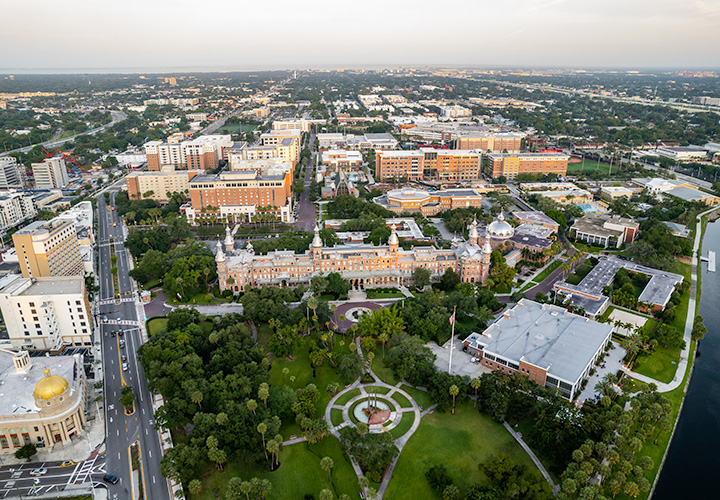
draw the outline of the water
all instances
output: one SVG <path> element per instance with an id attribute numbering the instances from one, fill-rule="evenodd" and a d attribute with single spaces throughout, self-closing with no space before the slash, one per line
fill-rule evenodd
<path id="1" fill-rule="evenodd" d="M 369 420 L 368 416 L 362 411 L 369 407 L 370 402 L 366 400 L 360 403 L 355 407 L 354 412 L 354 416 L 360 421 L 367 424 Z M 375 405 L 381 411 L 385 410 L 389 410 L 391 408 L 385 402 L 381 401 L 377 401 Z"/>
<path id="2" fill-rule="evenodd" d="M 699 347 L 697 360 L 676 432 L 663 470 L 661 474 L 653 500 L 666 500 L 684 498 L 718 498 L 717 481 L 718 462 L 720 458 L 720 376 L 718 372 L 720 361 L 720 272 L 708 272 L 706 262 L 700 262 L 701 284 L 700 313 L 708 330 Z M 707 255 L 708 250 L 720 250 L 720 220 L 707 225 L 703 242 L 702 255 Z"/>
<path id="3" fill-rule="evenodd" d="M 597 212 L 598 210 L 597 208 L 590 204 L 579 204 L 578 207 L 580 207 L 583 211 L 585 213 L 593 212 Z"/>

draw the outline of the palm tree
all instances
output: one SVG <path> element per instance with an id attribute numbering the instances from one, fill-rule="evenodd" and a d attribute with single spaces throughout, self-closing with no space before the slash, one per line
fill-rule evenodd
<path id="1" fill-rule="evenodd" d="M 387 333 L 383 332 L 378 337 L 382 345 L 382 350 L 383 352 L 382 357 L 384 360 L 384 349 L 386 344 L 389 340 L 389 336 Z"/>
<path id="2" fill-rule="evenodd" d="M 181 278 L 183 277 L 177 277 L 175 280 L 175 284 L 180 286 L 181 288 L 181 294 L 183 297 L 185 296 L 184 291 L 183 282 L 185 281 Z"/>
<path id="3" fill-rule="evenodd" d="M 258 390 L 258 397 L 264 402 L 266 407 L 267 407 L 267 400 L 269 396 L 269 385 L 266 383 L 261 383 Z"/>
<path id="4" fill-rule="evenodd" d="M 205 277 L 205 285 L 207 289 L 208 283 L 208 278 L 210 273 L 211 273 L 210 269 L 206 268 L 203 271 L 203 273 Z"/>
<path id="5" fill-rule="evenodd" d="M 449 391 L 449 392 L 453 399 L 452 413 L 454 416 L 455 407 L 455 403 L 456 397 L 459 393 L 459 388 L 454 384 L 450 386 Z"/>
<path id="6" fill-rule="evenodd" d="M 332 484 L 331 471 L 334 466 L 334 462 L 331 457 L 326 456 L 321 459 L 320 464 L 321 468 L 327 472 L 328 474 L 330 483 Z"/>
<path id="7" fill-rule="evenodd" d="M 474 406 L 472 407 L 476 408 L 477 400 L 477 394 L 478 390 L 481 385 L 481 382 L 479 377 L 475 377 L 470 381 L 470 385 L 475 391 L 475 395 Z"/>
<path id="8" fill-rule="evenodd" d="M 265 457 L 267 461 L 268 456 L 267 455 L 267 451 L 265 442 L 264 435 L 267 431 L 267 427 L 265 423 L 260 422 L 257 427 L 257 431 L 261 434 L 262 438 L 263 448 L 265 453 Z"/>
<path id="9" fill-rule="evenodd" d="M 249 399 L 248 401 L 247 399 L 246 405 L 249 410 L 252 411 L 253 415 L 256 415 L 257 403 L 255 400 L 251 399 Z"/>
<path id="10" fill-rule="evenodd" d="M 201 404 L 203 400 L 203 394 L 200 390 L 193 392 L 191 396 L 191 401 L 196 404 L 197 404 L 199 408 L 201 408 Z"/>
<path id="11" fill-rule="evenodd" d="M 271 467 L 275 468 L 276 460 L 276 455 L 279 451 L 279 444 L 273 439 L 272 439 L 268 441 L 266 446 L 266 450 L 271 453 Z"/>
<path id="12" fill-rule="evenodd" d="M 282 371 L 282 372 L 284 376 L 285 382 L 287 382 L 287 376 L 289 373 L 289 368 L 285 367 L 284 367 Z"/>
<path id="13" fill-rule="evenodd" d="M 252 484 L 248 481 L 243 481 L 242 483 L 241 481 L 239 488 L 241 493 L 247 494 L 246 495 L 246 499 L 249 500 L 249 495 L 252 490 Z"/>

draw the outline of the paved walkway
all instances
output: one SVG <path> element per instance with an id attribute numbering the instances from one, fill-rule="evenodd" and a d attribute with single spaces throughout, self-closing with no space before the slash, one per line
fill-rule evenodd
<path id="1" fill-rule="evenodd" d="M 503 422 L 504 426 L 520 445 L 527 453 L 540 471 L 543 476 L 552 487 L 555 494 L 559 493 L 559 486 L 556 485 L 543 465 L 527 444 L 526 444 L 522 438 L 522 434 L 515 431 L 512 428 L 507 422 Z"/>
<path id="2" fill-rule="evenodd" d="M 690 295 L 683 339 L 685 342 L 685 347 L 681 352 L 677 368 L 673 380 L 669 383 L 664 383 L 651 378 L 636 373 L 624 367 L 622 368 L 624 372 L 630 376 L 646 383 L 653 383 L 657 385 L 658 392 L 669 392 L 679 387 L 687 370 L 687 366 L 689 361 L 692 333 L 696 312 L 698 254 L 700 248 L 702 229 L 702 218 L 706 215 L 716 210 L 720 207 L 715 207 L 698 215 L 693 249 L 691 275 L 690 288 Z"/>
<path id="3" fill-rule="evenodd" d="M 384 382 L 371 370 L 370 371 L 376 381 L 368 384 L 360 383 L 360 378 L 335 395 L 329 402 L 325 410 L 325 419 L 330 427 L 330 431 L 335 437 L 340 438 L 339 430 L 352 424 L 349 415 L 349 411 L 354 401 L 367 397 L 366 387 L 382 387 L 390 389 L 387 394 L 381 395 L 385 398 L 392 399 L 393 394 L 398 393 L 405 397 L 411 404 L 410 408 L 399 408 L 399 413 L 414 412 L 413 424 L 406 433 L 394 440 L 399 452 L 387 469 L 377 493 L 376 499 L 381 500 L 392 477 L 395 467 L 404 447 L 420 425 L 421 417 L 433 410 L 437 405 L 433 405 L 422 413 L 419 406 L 409 393 L 400 388 L 404 381 L 399 382 L 395 385 L 391 385 Z M 361 394 L 342 405 L 336 404 L 337 398 L 355 389 L 359 389 Z M 343 423 L 333 427 L 331 416 L 332 409 L 343 409 Z M 358 478 L 363 477 L 363 472 L 351 456 L 351 462 Z M 390 427 L 385 428 L 381 425 L 371 426 L 371 432 L 386 432 Z M 393 427 L 399 423 L 402 416 L 399 417 Z"/>

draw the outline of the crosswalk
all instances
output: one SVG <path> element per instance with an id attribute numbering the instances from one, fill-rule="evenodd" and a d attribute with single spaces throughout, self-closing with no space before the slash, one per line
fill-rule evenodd
<path id="1" fill-rule="evenodd" d="M 97 323 L 101 324 L 118 325 L 124 325 L 139 326 L 140 323 L 138 321 L 128 320 L 101 320 Z"/>
<path id="2" fill-rule="evenodd" d="M 124 297 L 126 298 L 114 299 L 106 299 L 98 301 L 99 306 L 116 304 L 120 302 L 134 302 L 136 298 L 132 297 Z"/>

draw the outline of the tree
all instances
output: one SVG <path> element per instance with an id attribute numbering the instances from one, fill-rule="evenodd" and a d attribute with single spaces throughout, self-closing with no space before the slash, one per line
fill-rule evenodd
<path id="1" fill-rule="evenodd" d="M 446 269 L 446 270 L 441 279 L 439 286 L 440 289 L 447 292 L 454 290 L 461 282 L 459 275 L 450 267 Z"/>
<path id="2" fill-rule="evenodd" d="M 328 489 L 324 489 L 320 491 L 319 496 L 319 500 L 333 500 L 334 496 L 332 490 Z"/>
<path id="3" fill-rule="evenodd" d="M 248 409 L 249 410 L 254 414 L 252 415 L 256 415 L 257 403 L 254 399 L 250 399 L 246 401 L 246 405 Z"/>
<path id="4" fill-rule="evenodd" d="M 331 294 L 335 296 L 335 298 L 339 298 L 346 294 L 350 289 L 350 282 L 347 280 L 342 278 L 340 274 L 336 272 L 328 273 L 327 280 L 326 292 Z"/>
<path id="5" fill-rule="evenodd" d="M 274 468 L 276 464 L 276 457 L 279 450 L 280 444 L 274 439 L 272 439 L 267 441 L 266 449 L 271 455 L 271 467 Z"/>
<path id="6" fill-rule="evenodd" d="M 475 377 L 470 381 L 470 385 L 475 391 L 475 398 L 473 408 L 477 408 L 477 394 L 478 390 L 481 385 L 481 383 L 480 378 L 476 377 Z"/>
<path id="7" fill-rule="evenodd" d="M 326 456 L 321 459 L 320 464 L 321 468 L 327 472 L 328 474 L 329 480 L 332 485 L 332 480 L 331 473 L 332 469 L 334 466 L 334 462 L 331 457 Z"/>
<path id="8" fill-rule="evenodd" d="M 694 322 L 692 330 L 692 339 L 697 340 L 703 339 L 705 334 L 707 333 L 707 329 L 704 324 L 704 320 L 701 315 L 697 315 Z"/>
<path id="9" fill-rule="evenodd" d="M 266 383 L 261 383 L 258 390 L 258 396 L 264 403 L 267 408 L 267 400 L 269 396 L 269 385 Z"/>
<path id="10" fill-rule="evenodd" d="M 417 288 L 423 288 L 430 284 L 432 274 L 431 271 L 424 267 L 417 267 L 412 274 L 412 278 Z"/>
<path id="11" fill-rule="evenodd" d="M 443 495 L 442 496 L 443 500 L 461 500 L 461 495 L 459 490 L 456 486 L 451 484 L 446 487 L 443 491 Z"/>
<path id="12" fill-rule="evenodd" d="M 459 392 L 459 388 L 455 385 L 454 384 L 450 386 L 449 390 L 449 394 L 452 396 L 453 400 L 452 410 L 452 414 L 454 414 L 455 406 L 455 399 Z"/>
<path id="13" fill-rule="evenodd" d="M 262 438 L 263 448 L 265 453 L 265 457 L 267 461 L 267 451 L 264 436 L 268 429 L 267 428 L 266 424 L 261 422 L 261 423 L 257 425 L 257 432 L 261 434 Z"/>
<path id="14" fill-rule="evenodd" d="M 135 396 L 130 386 L 123 386 L 121 390 L 121 396 L 119 401 L 123 406 L 126 410 L 130 410 L 134 406 Z"/>
<path id="15" fill-rule="evenodd" d="M 15 457 L 19 459 L 27 459 L 28 463 L 37 452 L 37 448 L 35 444 L 31 443 L 25 444 L 15 452 Z"/>
<path id="16" fill-rule="evenodd" d="M 202 483 L 199 479 L 194 479 L 188 483 L 188 490 L 190 494 L 195 495 L 199 494 L 202 490 Z"/>

